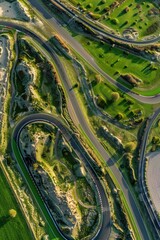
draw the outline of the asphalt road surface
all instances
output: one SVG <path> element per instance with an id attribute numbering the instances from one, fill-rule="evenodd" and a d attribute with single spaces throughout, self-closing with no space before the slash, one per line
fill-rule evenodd
<path id="1" fill-rule="evenodd" d="M 35 114 L 32 114 L 25 117 L 17 124 L 14 130 L 13 138 L 14 138 L 18 146 L 20 134 L 23 128 L 27 125 L 31 123 L 40 122 L 46 122 L 58 127 L 66 139 L 71 145 L 74 150 L 77 154 L 78 156 L 83 162 L 85 166 L 91 175 L 97 189 L 99 196 L 101 206 L 102 214 L 102 222 L 101 227 L 98 232 L 96 237 L 93 239 L 100 240 L 106 240 L 109 238 L 110 232 L 110 215 L 109 204 L 104 190 L 94 170 L 89 163 L 91 159 L 85 150 L 80 143 L 76 136 L 73 134 L 71 132 L 60 120 L 51 115 L 43 113 L 39 113 Z"/>
<path id="2" fill-rule="evenodd" d="M 63 28 L 51 14 L 41 5 L 39 0 L 29 0 L 29 1 L 32 5 L 35 10 L 41 13 L 43 16 L 45 20 L 45 23 L 48 22 L 49 26 L 53 28 L 70 46 L 72 48 L 79 54 L 83 57 L 86 62 L 90 65 L 106 79 L 113 85 L 117 87 L 122 91 L 133 97 L 141 102 L 146 103 L 155 104 L 160 102 L 160 94 L 153 96 L 144 96 L 137 94 L 133 92 L 132 91 L 116 81 L 99 67 L 91 55 L 83 48 L 81 44 L 77 42 L 77 40 L 72 37 L 67 30 Z M 152 40 L 154 44 L 154 41 L 157 41 L 157 38 L 156 40 Z M 139 45 L 143 43 L 141 42 L 140 42 Z M 160 36 L 158 39 L 159 40 Z"/>
<path id="3" fill-rule="evenodd" d="M 95 23 L 92 21 L 88 19 L 82 14 L 76 13 L 76 14 L 65 6 L 66 5 L 62 3 L 58 0 L 49 0 L 54 4 L 55 4 L 61 8 L 65 11 L 69 13 L 69 15 L 72 15 L 72 19 L 74 17 L 77 21 L 81 22 L 87 26 L 91 27 L 92 29 L 96 31 L 96 33 L 102 36 L 114 39 L 115 40 L 122 41 L 120 42 L 136 45 L 141 45 L 141 46 L 145 45 L 152 44 L 159 41 L 160 40 L 160 36 L 154 37 L 153 38 L 140 41 L 130 39 L 126 39 L 117 35 L 110 33 L 106 31 L 100 26 L 97 25 L 95 20 Z M 44 14 L 45 17 L 49 19 L 51 16 L 48 12 L 44 10 L 44 9 L 41 5 L 41 1 L 37 0 L 28 0 L 32 5 L 33 6 Z"/>
<path id="4" fill-rule="evenodd" d="M 160 113 L 160 108 L 158 109 L 157 109 L 153 115 L 154 116 L 151 116 L 147 125 L 144 132 L 141 147 L 140 156 L 139 173 L 139 183 L 142 195 L 141 195 L 145 204 L 146 208 L 147 208 L 148 216 L 149 217 L 157 235 L 158 236 L 157 239 L 160 239 L 160 226 L 159 219 L 156 214 L 150 203 L 150 200 L 147 192 L 146 191 L 145 181 L 144 177 L 145 173 L 145 155 L 148 138 L 151 128 L 155 120 Z"/>
<path id="5" fill-rule="evenodd" d="M 141 215 L 138 208 L 137 207 L 134 199 L 124 178 L 121 173 L 117 168 L 115 165 L 114 160 L 109 157 L 106 151 L 103 147 L 99 142 L 96 137 L 92 132 L 85 119 L 78 102 L 74 93 L 74 91 L 70 91 L 71 87 L 69 78 L 66 74 L 66 72 L 61 62 L 60 62 L 58 57 L 52 49 L 37 36 L 33 33 L 28 30 L 27 30 L 20 26 L 13 23 L 7 23 L 7 24 L 0 20 L 0 24 L 2 24 L 10 26 L 20 30 L 27 34 L 36 40 L 47 50 L 49 55 L 51 55 L 56 64 L 57 68 L 62 80 L 70 100 L 70 102 L 72 105 L 73 110 L 79 123 L 86 134 L 95 147 L 99 152 L 103 158 L 110 167 L 115 177 L 119 183 L 127 201 L 132 213 L 135 218 L 139 231 L 141 235 L 141 238 L 145 240 L 149 240 L 149 237 L 145 226 Z"/>

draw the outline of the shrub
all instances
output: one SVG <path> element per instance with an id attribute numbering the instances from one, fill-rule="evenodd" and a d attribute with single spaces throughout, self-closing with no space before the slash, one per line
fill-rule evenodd
<path id="1" fill-rule="evenodd" d="M 133 152 L 135 150 L 136 146 L 137 145 L 133 142 L 128 142 L 125 146 L 125 150 L 128 152 Z"/>
<path id="2" fill-rule="evenodd" d="M 134 86 L 138 86 L 138 82 L 139 83 L 137 79 L 133 76 L 129 74 L 124 74 L 126 75 L 121 75 L 122 78 L 129 83 Z"/>
<path id="3" fill-rule="evenodd" d="M 129 10 L 129 7 L 127 7 L 124 9 L 124 10 L 126 14 Z"/>
<path id="4" fill-rule="evenodd" d="M 111 18 L 111 22 L 116 25 L 119 23 L 118 19 L 116 18 L 112 19 Z"/>
<path id="5" fill-rule="evenodd" d="M 106 0 L 101 0 L 100 4 L 105 4 L 106 2 Z"/>
<path id="6" fill-rule="evenodd" d="M 150 26 L 148 28 L 146 31 L 146 34 L 152 34 L 157 31 L 160 26 L 160 23 L 157 21 L 155 22 Z"/>
<path id="7" fill-rule="evenodd" d="M 154 136 L 152 139 L 152 143 L 155 144 L 159 143 L 160 139 L 158 136 Z"/>
<path id="8" fill-rule="evenodd" d="M 123 114 L 122 113 L 118 113 L 116 116 L 117 120 L 119 120 L 123 119 Z"/>
<path id="9" fill-rule="evenodd" d="M 112 92 L 111 97 L 111 101 L 116 102 L 119 98 L 120 97 L 118 92 Z"/>
<path id="10" fill-rule="evenodd" d="M 98 5 L 95 10 L 96 11 L 100 11 L 100 7 Z"/>
<path id="11" fill-rule="evenodd" d="M 11 218 L 15 218 L 17 214 L 16 210 L 12 209 L 9 210 L 9 215 Z"/>
<path id="12" fill-rule="evenodd" d="M 90 8 L 92 8 L 94 6 L 90 3 L 85 7 Z"/>
<path id="13" fill-rule="evenodd" d="M 104 10 L 105 12 L 109 12 L 110 10 L 110 8 L 109 7 L 105 7 Z"/>
<path id="14" fill-rule="evenodd" d="M 100 96 L 98 96 L 97 101 L 97 105 L 100 107 L 104 109 L 106 105 L 106 101 Z"/>
<path id="15" fill-rule="evenodd" d="M 96 73 L 95 78 L 96 84 L 101 83 L 99 82 L 103 82 L 102 81 L 101 75 L 97 74 Z"/>
<path id="16" fill-rule="evenodd" d="M 95 14 L 91 12 L 89 14 L 92 19 L 97 20 L 101 17 L 101 14 Z"/>

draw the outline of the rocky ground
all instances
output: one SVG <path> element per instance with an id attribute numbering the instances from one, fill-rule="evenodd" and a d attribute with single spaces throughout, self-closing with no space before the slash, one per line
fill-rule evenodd
<path id="1" fill-rule="evenodd" d="M 19 1 L 18 0 L 14 1 L 11 3 L 7 1 L 3 0 L 0 0 L 0 17 L 7 18 L 11 18 L 21 20 L 30 21 L 30 18 L 27 7 Z"/>

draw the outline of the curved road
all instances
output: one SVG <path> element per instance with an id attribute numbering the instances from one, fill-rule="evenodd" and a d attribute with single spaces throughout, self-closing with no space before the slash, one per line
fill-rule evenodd
<path id="1" fill-rule="evenodd" d="M 139 174 L 139 182 L 142 195 L 141 193 L 141 195 L 144 203 L 148 211 L 149 216 L 153 225 L 156 230 L 157 236 L 158 238 L 156 239 L 160 239 L 160 224 L 159 219 L 156 214 L 155 211 L 150 203 L 150 199 L 146 190 L 145 179 L 145 164 L 146 160 L 145 159 L 145 155 L 147 144 L 149 134 L 153 124 L 155 120 L 160 113 L 160 108 L 157 110 L 156 110 L 152 117 L 150 119 L 146 127 L 145 132 L 144 132 L 141 146 L 140 157 Z"/>
<path id="2" fill-rule="evenodd" d="M 69 34 L 67 30 L 65 30 L 62 26 L 58 24 L 57 20 L 40 4 L 39 0 L 29 0 L 29 1 L 32 5 L 34 10 L 38 13 L 39 16 L 44 16 L 40 18 L 42 19 L 40 20 L 44 21 L 60 35 L 69 45 L 72 48 L 79 54 L 80 54 L 83 59 L 90 65 L 113 85 L 129 95 L 134 98 L 140 101 L 140 102 L 152 104 L 156 104 L 160 102 L 160 94 L 158 94 L 154 96 L 145 96 L 137 94 L 133 92 L 122 84 L 113 79 L 113 78 L 101 69 L 90 54 L 82 47 L 80 43 Z"/>
<path id="3" fill-rule="evenodd" d="M 88 26 L 94 30 L 96 31 L 96 33 L 107 38 L 109 38 L 120 41 L 127 44 L 137 45 L 141 45 L 141 46 L 145 45 L 152 44 L 159 41 L 160 39 L 160 35 L 157 37 L 146 40 L 139 41 L 127 39 L 124 38 L 108 32 L 104 30 L 100 25 L 99 27 L 95 21 L 95 23 L 92 21 L 86 18 L 83 14 L 75 13 L 66 7 L 65 4 L 64 4 L 58 0 L 49 0 L 54 4 L 55 4 L 61 8 L 72 16 L 72 18 L 74 18 L 78 21 Z M 44 14 L 48 17 L 51 17 L 51 15 L 47 14 L 46 13 L 44 9 L 45 8 L 41 8 L 39 0 L 29 0 L 29 2 Z"/>
<path id="4" fill-rule="evenodd" d="M 92 57 L 93 56 L 89 55 L 87 51 L 82 47 L 80 43 L 77 42 L 74 38 L 70 36 L 68 32 L 60 26 L 58 24 L 56 20 L 52 18 L 49 23 L 49 25 L 52 24 L 54 25 L 54 28 L 64 39 L 76 52 L 80 54 L 83 59 L 90 65 L 113 85 L 116 87 L 117 87 L 122 91 L 126 93 L 135 99 L 138 100 L 143 103 L 154 104 L 160 103 L 160 94 L 158 94 L 154 96 L 145 96 L 137 94 L 133 92 L 129 89 L 120 83 L 119 83 L 115 80 L 109 75 L 101 69 Z M 24 32 L 32 37 L 38 41 L 38 42 L 43 43 L 44 47 L 47 48 L 49 44 L 47 42 L 42 42 L 44 41 L 29 29 L 27 27 L 25 28 L 24 26 L 22 27 L 16 23 L 7 22 L 7 21 L 0 20 L 0 25 L 2 25 L 12 27 Z M 31 1 L 33 0 L 29 0 Z"/>
<path id="5" fill-rule="evenodd" d="M 110 217 L 109 204 L 104 190 L 94 170 L 90 164 L 91 157 L 90 159 L 90 157 L 80 143 L 77 137 L 73 134 L 70 131 L 61 121 L 52 115 L 47 114 L 43 113 L 35 113 L 37 114 L 32 114 L 25 117 L 20 121 L 19 121 L 14 130 L 13 137 L 17 144 L 18 147 L 19 145 L 19 140 L 20 134 L 23 128 L 27 125 L 31 123 L 40 122 L 46 122 L 53 125 L 58 127 L 66 139 L 71 145 L 74 150 L 78 156 L 83 162 L 85 166 L 91 175 L 97 189 L 99 196 L 102 213 L 102 224 L 95 238 L 93 239 L 101 240 L 105 240 L 109 238 L 110 232 Z"/>
<path id="6" fill-rule="evenodd" d="M 70 91 L 71 88 L 70 81 L 63 66 L 58 57 L 54 51 L 48 44 L 44 42 L 37 36 L 32 32 L 21 27 L 13 23 L 8 23 L 1 21 L 0 20 L 0 24 L 6 25 L 17 28 L 17 29 L 24 32 L 29 35 L 35 39 L 47 50 L 49 55 L 53 58 L 53 60 L 56 64 L 59 74 L 62 80 L 70 100 L 71 105 L 75 115 L 76 115 L 78 121 L 84 131 L 97 150 L 98 150 L 102 157 L 110 167 L 115 177 L 119 183 L 127 201 L 133 215 L 136 221 L 136 226 L 137 224 L 142 239 L 147 240 L 151 239 L 149 238 L 147 230 L 145 226 L 141 215 L 133 197 L 125 180 L 121 173 L 115 165 L 114 161 L 109 156 L 104 148 L 97 139 L 95 135 L 92 132 L 86 121 L 76 98 L 74 91 Z M 72 121 L 75 121 L 74 117 Z"/>

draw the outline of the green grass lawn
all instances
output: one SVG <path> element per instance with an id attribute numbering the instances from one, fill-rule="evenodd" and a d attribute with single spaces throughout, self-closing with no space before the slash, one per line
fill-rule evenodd
<path id="1" fill-rule="evenodd" d="M 133 27 L 139 34 L 140 37 L 142 37 L 149 34 L 152 34 L 152 31 L 147 30 L 154 22 L 158 21 L 158 14 L 156 15 L 151 14 L 152 9 L 154 8 L 159 9 L 152 3 L 154 2 L 150 0 L 142 1 L 144 0 L 139 0 L 138 2 L 135 0 L 129 0 L 125 1 L 117 6 L 118 7 L 113 6 L 112 4 L 120 1 L 106 0 L 91 0 L 93 1 L 87 0 L 70 0 L 70 1 L 74 6 L 78 6 L 83 12 L 87 13 L 91 13 L 91 14 L 95 20 L 96 19 L 112 29 L 116 30 L 116 31 L 121 33 L 127 28 Z"/>
<path id="2" fill-rule="evenodd" d="M 146 95 L 145 92 L 150 92 L 151 90 L 151 94 L 155 89 L 157 89 L 159 84 L 158 80 L 160 80 L 160 67 L 159 65 L 155 63 L 151 64 L 150 61 L 141 58 L 132 54 L 127 53 L 119 49 L 108 44 L 107 43 L 103 44 L 100 42 L 89 39 L 82 36 L 78 36 L 77 38 L 81 43 L 94 58 L 97 63 L 102 69 L 116 80 L 127 86 L 129 88 L 133 88 L 132 85 L 121 79 L 120 75 L 129 74 L 137 78 L 142 81 L 141 82 L 136 89 L 137 92 L 140 91 Z M 155 67 L 158 69 L 153 69 Z"/>
<path id="3" fill-rule="evenodd" d="M 125 94 L 123 94 L 117 89 L 112 86 L 112 87 L 103 80 L 103 82 L 101 79 L 101 81 L 95 84 L 95 81 L 92 81 L 92 87 L 94 95 L 96 98 L 97 105 L 109 114 L 109 115 L 127 125 L 130 124 L 136 125 L 142 121 L 139 119 L 142 119 L 152 113 L 152 106 L 147 104 L 140 104 L 134 99 L 133 99 Z M 113 92 L 117 92 L 119 96 L 119 97 L 116 101 L 112 101 L 112 94 Z M 100 98 L 103 102 L 102 104 L 98 104 Z M 119 113 L 122 116 L 118 117 Z"/>
<path id="4" fill-rule="evenodd" d="M 25 240 L 29 240 L 33 239 L 33 238 L 27 225 L 25 221 L 25 218 L 20 209 L 15 199 L 12 191 L 3 173 L 1 167 L 0 169 L 0 189 L 1 193 L 0 202 L 0 239 L 5 240 L 19 240 L 17 239 Z M 11 209 L 15 209 L 17 213 L 16 217 L 12 219 L 8 219 L 8 211 Z"/>

